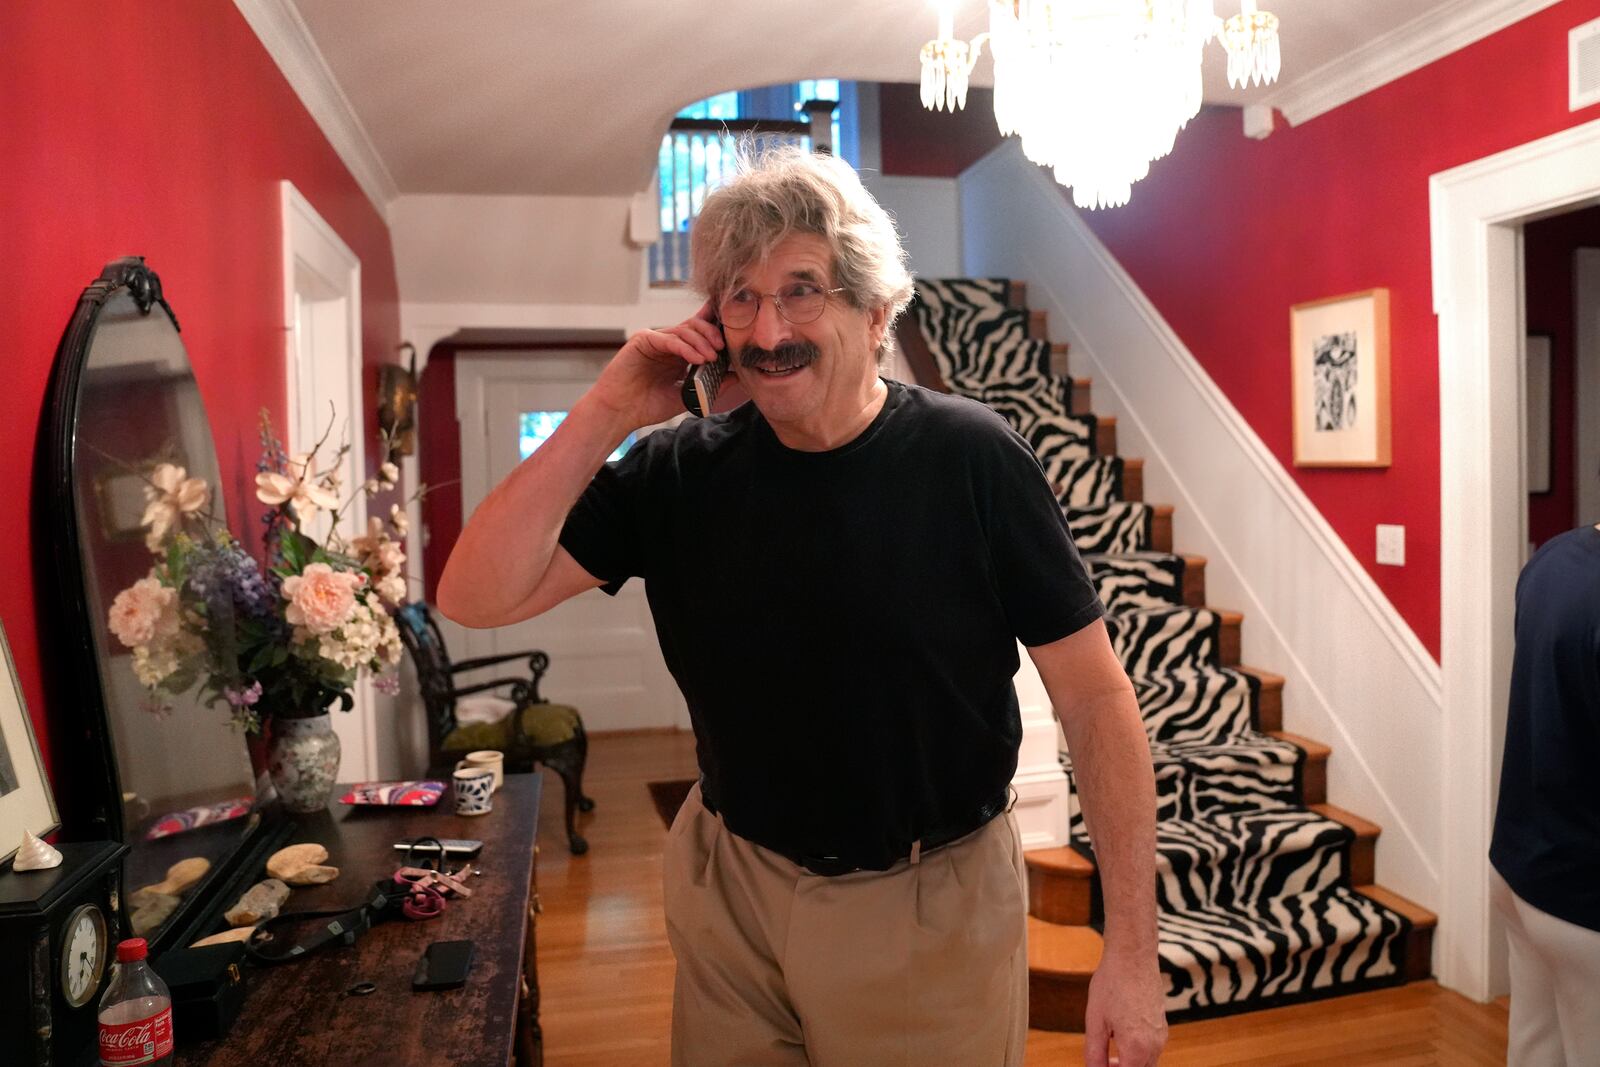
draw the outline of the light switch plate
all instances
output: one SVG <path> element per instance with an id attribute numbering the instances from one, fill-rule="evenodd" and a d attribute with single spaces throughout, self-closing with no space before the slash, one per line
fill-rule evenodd
<path id="1" fill-rule="evenodd" d="M 1378 524 L 1376 528 L 1376 562 L 1380 564 L 1403 566 L 1405 562 L 1405 528 L 1401 525 Z"/>

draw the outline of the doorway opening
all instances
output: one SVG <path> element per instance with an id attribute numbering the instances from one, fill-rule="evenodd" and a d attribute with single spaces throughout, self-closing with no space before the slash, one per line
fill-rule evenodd
<path id="1" fill-rule="evenodd" d="M 307 452 L 323 441 L 319 458 L 325 461 L 345 442 L 350 446 L 340 463 L 341 500 L 355 493 L 338 526 L 346 539 L 359 535 L 367 525 L 365 496 L 356 490 L 365 479 L 364 414 L 361 369 L 360 260 L 290 181 L 281 183 L 284 248 L 284 281 L 288 415 L 283 432 L 285 448 L 292 455 Z M 352 688 L 352 711 L 332 715 L 333 727 L 341 742 L 341 774 L 351 780 L 368 781 L 382 779 L 376 723 L 378 697 L 369 678 L 362 676 Z M 320 526 L 306 532 L 319 539 L 327 534 L 330 518 L 323 515 Z"/>
<path id="2" fill-rule="evenodd" d="M 1430 180 L 1434 306 L 1439 319 L 1441 530 L 1441 669 L 1444 709 L 1450 720 L 1442 756 L 1445 767 L 1442 890 L 1435 968 L 1442 983 L 1482 1002 L 1506 990 L 1503 938 L 1490 902 L 1488 851 L 1512 657 L 1515 582 L 1528 548 L 1528 522 L 1525 372 L 1526 331 L 1523 285 L 1524 229 L 1528 224 L 1600 202 L 1600 126 L 1597 120 L 1435 175 Z"/>

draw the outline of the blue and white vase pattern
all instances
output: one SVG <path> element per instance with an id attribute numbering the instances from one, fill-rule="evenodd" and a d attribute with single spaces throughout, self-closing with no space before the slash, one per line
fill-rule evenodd
<path id="1" fill-rule="evenodd" d="M 332 728 L 330 714 L 323 714 L 301 718 L 272 717 L 268 759 L 271 778 L 285 810 L 298 814 L 312 813 L 326 809 L 336 782 L 340 759 L 340 742 Z"/>
<path id="2" fill-rule="evenodd" d="M 456 771 L 453 777 L 455 791 L 456 813 L 465 816 L 482 815 L 491 811 L 494 780 L 492 772 L 488 768 L 476 769 Z"/>

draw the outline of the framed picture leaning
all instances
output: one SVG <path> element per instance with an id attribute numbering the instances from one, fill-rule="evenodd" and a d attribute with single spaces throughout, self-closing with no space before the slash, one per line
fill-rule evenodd
<path id="1" fill-rule="evenodd" d="M 1389 291 L 1384 287 L 1294 305 L 1291 310 L 1291 362 L 1294 465 L 1306 467 L 1388 467 L 1391 463 Z"/>
<path id="2" fill-rule="evenodd" d="M 41 836 L 57 827 L 57 815 L 53 797 L 23 698 L 20 684 L 2 626 L 0 626 L 0 863 L 8 861 L 21 842 L 24 829 Z"/>

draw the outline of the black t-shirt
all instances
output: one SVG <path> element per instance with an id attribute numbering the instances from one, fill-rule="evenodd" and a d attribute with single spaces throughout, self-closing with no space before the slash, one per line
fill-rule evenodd
<path id="1" fill-rule="evenodd" d="M 1490 854 L 1494 866 L 1517 895 L 1543 912 L 1600 932 L 1600 715 L 1600 530 L 1584 526 L 1554 538 L 1539 549 L 1524 568 L 1516 589 L 1515 648 L 1499 799 Z"/>
<path id="2" fill-rule="evenodd" d="M 734 833 L 792 854 L 853 858 L 863 866 L 902 856 L 924 832 L 956 825 L 1004 791 L 1015 770 L 1022 727 L 1012 678 L 1019 664 L 1016 642 L 1037 646 L 1062 638 L 1101 617 L 1101 607 L 1037 460 L 1025 442 L 995 414 L 976 402 L 890 381 L 883 409 L 858 437 L 831 452 L 803 452 L 784 447 L 754 405 L 652 433 L 600 472 L 572 510 L 559 541 L 613 595 L 628 577 L 643 576 L 664 657 L 689 705 L 705 792 Z"/>

